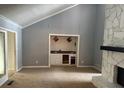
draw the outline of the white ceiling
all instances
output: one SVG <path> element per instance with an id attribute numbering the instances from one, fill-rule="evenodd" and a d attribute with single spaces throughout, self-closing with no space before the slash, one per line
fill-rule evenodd
<path id="1" fill-rule="evenodd" d="M 25 4 L 21 5 L 16 5 L 12 4 L 14 5 L 0 5 L 0 15 L 4 15 L 3 16 L 8 18 L 9 19 L 22 26 L 23 27 L 29 26 L 30 25 L 40 20 L 42 20 L 47 18 L 57 13 L 58 12 L 59 12 L 68 8 L 71 7 L 76 6 L 73 4 L 33 4 L 23 5 Z"/>

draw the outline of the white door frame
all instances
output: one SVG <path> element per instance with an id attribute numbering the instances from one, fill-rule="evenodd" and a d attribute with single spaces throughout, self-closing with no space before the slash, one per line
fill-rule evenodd
<path id="1" fill-rule="evenodd" d="M 8 56 L 7 51 L 7 47 L 8 49 L 7 44 L 7 34 L 8 30 L 10 32 L 15 32 L 16 38 L 16 72 L 18 72 L 18 50 L 17 52 L 18 46 L 18 40 L 17 42 L 18 39 L 17 32 L 12 30 L 7 29 L 3 27 L 0 27 L 0 31 L 5 33 L 5 67 L 6 65 L 5 70 L 5 76 L 4 74 L 2 78 L 0 78 L 0 86 L 4 84 L 8 79 L 8 65 L 7 56 L 8 58 L 7 54 Z"/>
<path id="2" fill-rule="evenodd" d="M 4 31 L 0 29 L 0 32 L 4 33 L 4 62 L 5 60 L 4 64 L 5 68 L 4 66 L 4 72 L 5 74 L 3 75 L 7 74 L 7 70 L 6 70 L 8 65 L 7 64 L 7 44 L 6 37 L 7 39 L 6 34 L 7 34 L 6 31 Z"/>
<path id="3" fill-rule="evenodd" d="M 16 57 L 18 55 L 15 55 L 16 53 L 16 40 L 17 42 L 16 37 L 16 32 L 14 32 L 7 31 L 7 44 L 8 44 L 8 32 L 11 34 L 14 34 L 14 59 L 15 59 L 14 66 L 14 72 L 17 72 L 17 64 L 16 66 L 17 62 Z M 7 45 L 7 49 L 8 49 L 8 47 L 9 45 Z M 10 63 L 8 62 L 7 62 L 8 64 Z M 9 51 L 7 51 L 7 52 L 8 52 Z M 9 67 L 8 68 L 9 70 Z"/>
<path id="4" fill-rule="evenodd" d="M 7 58 L 7 31 L 0 29 L 0 32 L 3 32 L 4 34 L 4 38 L 5 36 L 4 41 L 4 46 L 5 48 L 4 49 L 5 53 L 4 51 L 5 55 L 4 60 L 5 61 L 4 64 L 5 65 L 4 70 L 5 70 L 4 73 L 5 71 L 4 75 L 0 78 L 0 86 L 4 84 L 8 79 L 8 71 L 7 67 L 8 69 Z"/>
<path id="5" fill-rule="evenodd" d="M 49 56 L 48 59 L 49 65 L 48 63 L 49 68 L 51 64 L 49 63 L 51 63 L 50 60 L 51 49 L 50 44 L 51 44 L 50 40 L 51 36 L 68 36 L 77 37 L 78 38 L 77 41 L 77 53 L 76 51 L 77 55 L 76 53 L 77 57 L 76 66 L 79 67 L 79 55 L 80 41 L 80 35 L 70 34 L 50 34 L 49 32 L 49 43 L 48 56 Z"/>
<path id="6" fill-rule="evenodd" d="M 5 51 L 6 55 L 5 53 L 6 59 L 6 72 L 7 70 L 6 74 L 8 75 L 8 60 L 7 62 L 8 58 L 7 60 L 8 56 L 7 57 L 8 53 L 7 54 L 8 50 L 7 51 L 8 47 L 6 46 L 8 46 L 7 41 L 8 37 L 7 39 L 7 32 L 14 32 L 15 34 L 15 38 L 16 48 L 15 46 L 16 50 L 16 58 L 15 62 L 16 60 L 15 64 L 17 65 L 15 65 L 16 67 L 15 69 L 17 73 L 18 71 L 18 50 L 17 52 L 18 47 L 18 43 L 17 39 L 18 37 L 17 36 L 17 32 L 16 31 L 5 29 L 7 28 L 0 27 L 0 31 L 3 32 L 5 32 L 5 49 L 6 53 Z"/>

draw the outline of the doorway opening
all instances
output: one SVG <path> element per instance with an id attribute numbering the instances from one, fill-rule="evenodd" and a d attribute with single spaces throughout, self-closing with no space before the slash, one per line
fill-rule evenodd
<path id="1" fill-rule="evenodd" d="M 8 69 L 8 76 L 11 77 L 16 71 L 16 33 L 14 32 L 9 32 L 8 30 L 7 35 L 7 55 Z"/>
<path id="2" fill-rule="evenodd" d="M 49 67 L 52 65 L 58 65 L 65 66 L 63 65 L 73 66 L 77 66 L 78 68 L 79 62 L 79 49 L 80 35 L 63 34 L 62 34 L 49 34 Z"/>
<path id="3" fill-rule="evenodd" d="M 4 32 L 0 30 L 0 78 L 2 78 L 6 73 L 6 65 L 5 52 L 5 32 Z"/>

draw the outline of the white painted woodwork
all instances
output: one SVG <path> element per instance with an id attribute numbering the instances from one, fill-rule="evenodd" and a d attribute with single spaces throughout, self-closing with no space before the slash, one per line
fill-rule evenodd
<path id="1" fill-rule="evenodd" d="M 50 61 L 51 63 L 49 64 L 54 65 L 71 65 L 71 56 L 75 56 L 76 58 L 76 54 L 68 54 L 63 53 L 59 54 L 50 54 Z M 69 55 L 69 64 L 63 64 L 62 61 L 63 60 L 62 57 L 64 55 Z"/>
<path id="2" fill-rule="evenodd" d="M 50 54 L 51 65 L 62 65 L 62 54 Z"/>

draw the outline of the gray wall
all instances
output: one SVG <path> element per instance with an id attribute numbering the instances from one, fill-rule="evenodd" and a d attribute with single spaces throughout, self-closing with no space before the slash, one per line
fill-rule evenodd
<path id="1" fill-rule="evenodd" d="M 0 19 L 0 28 L 3 28 L 17 32 L 17 34 L 18 40 L 17 38 L 18 44 L 17 43 L 18 50 L 17 48 L 18 54 L 17 53 L 18 56 L 18 70 L 22 65 L 22 35 L 21 28 L 17 25 L 14 23 L 13 23 L 7 19 L 1 18 Z"/>
<path id="2" fill-rule="evenodd" d="M 103 43 L 104 28 L 105 12 L 104 14 L 105 10 L 104 7 L 105 9 L 105 5 L 97 5 L 97 17 L 96 15 L 97 18 L 96 23 L 97 21 L 96 26 L 95 39 L 94 43 L 95 43 L 94 58 L 94 64 L 97 68 L 101 70 L 102 60 L 102 50 L 101 52 L 100 47 Z"/>
<path id="3" fill-rule="evenodd" d="M 23 45 L 22 50 L 23 48 L 22 55 L 23 61 L 23 66 L 47 66 L 48 64 L 48 37 L 49 33 L 62 34 L 78 34 L 81 36 L 80 45 L 80 65 L 93 65 L 93 59 L 94 50 L 93 52 L 94 46 L 94 36 L 96 20 L 96 5 L 79 5 L 69 10 L 57 15 L 40 22 L 34 24 L 24 29 L 23 28 L 22 35 Z M 37 59 L 39 62 L 37 65 L 35 62 Z"/>

